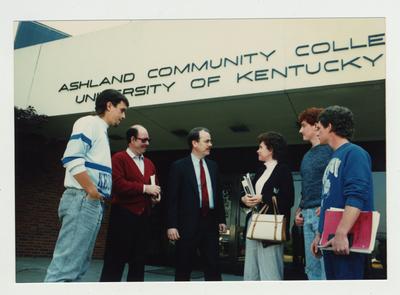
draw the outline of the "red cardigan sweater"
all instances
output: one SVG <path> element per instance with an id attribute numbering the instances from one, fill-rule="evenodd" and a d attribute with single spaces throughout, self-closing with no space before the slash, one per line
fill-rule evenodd
<path id="1" fill-rule="evenodd" d="M 116 153 L 112 157 L 112 177 L 113 181 L 112 188 L 112 204 L 116 204 L 129 210 L 135 214 L 140 215 L 144 213 L 150 214 L 151 204 L 151 196 L 143 193 L 143 184 L 150 184 L 150 176 L 156 174 L 156 170 L 154 165 L 151 160 L 144 158 L 144 174 L 143 176 L 136 164 L 126 151 L 121 151 Z M 156 176 L 156 184 L 158 182 Z"/>

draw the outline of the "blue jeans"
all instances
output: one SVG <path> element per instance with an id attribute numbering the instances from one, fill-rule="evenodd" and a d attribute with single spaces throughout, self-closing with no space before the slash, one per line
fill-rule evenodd
<path id="1" fill-rule="evenodd" d="M 65 282 L 80 281 L 89 267 L 95 243 L 102 219 L 103 213 L 103 207 L 100 200 L 93 200 L 86 197 L 87 193 L 83 190 L 68 188 L 64 192 L 59 204 L 58 215 L 61 223 L 61 227 L 54 251 L 52 260 L 47 270 L 47 274 L 44 281 L 47 282 Z"/>
<path id="2" fill-rule="evenodd" d="M 325 280 L 326 278 L 324 266 L 324 261 L 322 258 L 318 259 L 313 256 L 310 249 L 312 241 L 314 240 L 317 230 L 318 230 L 319 218 L 315 213 L 316 208 L 311 208 L 309 209 L 302 209 L 302 213 L 304 220 L 303 230 L 304 234 L 305 256 L 306 265 L 305 270 L 309 280 Z"/>

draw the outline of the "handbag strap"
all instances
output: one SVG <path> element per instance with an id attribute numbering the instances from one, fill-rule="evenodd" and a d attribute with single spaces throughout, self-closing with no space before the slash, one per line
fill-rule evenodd
<path id="1" fill-rule="evenodd" d="M 259 212 L 259 214 L 264 214 L 268 209 L 269 207 L 266 203 L 261 209 Z"/>
<path id="2" fill-rule="evenodd" d="M 274 212 L 275 216 L 276 214 L 280 214 L 279 211 L 277 203 L 277 199 L 276 196 L 272 196 L 272 200 Z"/>
<path id="3" fill-rule="evenodd" d="M 276 196 L 273 196 L 272 199 L 274 214 L 275 223 L 274 224 L 274 240 L 278 239 L 277 238 L 278 222 L 277 218 L 277 214 L 279 214 L 279 210 L 278 209 Z"/>

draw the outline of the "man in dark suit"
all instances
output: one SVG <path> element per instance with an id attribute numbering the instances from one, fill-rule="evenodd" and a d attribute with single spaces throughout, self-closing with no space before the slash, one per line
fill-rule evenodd
<path id="1" fill-rule="evenodd" d="M 170 241 L 176 241 L 176 266 L 175 281 L 189 281 L 195 255 L 198 248 L 205 268 L 204 275 L 206 281 L 221 281 L 221 274 L 219 268 L 219 232 L 226 232 L 225 212 L 221 188 L 219 181 L 217 164 L 213 161 L 204 158 L 210 154 L 212 145 L 211 136 L 208 128 L 198 127 L 191 130 L 188 136 L 188 144 L 191 151 L 190 155 L 173 163 L 171 169 L 169 177 L 166 202 L 167 202 L 167 235 Z"/>
<path id="2" fill-rule="evenodd" d="M 151 160 L 143 156 L 149 145 L 150 139 L 147 131 L 142 125 L 134 125 L 127 131 L 126 136 L 128 144 L 128 149 L 115 153 L 112 158 L 112 178 L 113 182 L 112 189 L 112 201 L 108 232 L 102 272 L 100 280 L 104 282 L 113 281 L 120 281 L 124 269 L 125 263 L 128 263 L 129 269 L 127 277 L 127 281 L 144 281 L 144 275 L 145 258 L 149 229 L 149 217 L 152 205 L 159 202 L 160 198 L 160 188 L 156 183 L 156 170 L 154 165 Z M 154 181 L 150 181 L 153 177 Z"/>

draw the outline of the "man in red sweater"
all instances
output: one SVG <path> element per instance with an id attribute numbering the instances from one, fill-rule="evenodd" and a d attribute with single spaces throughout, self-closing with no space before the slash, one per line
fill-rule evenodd
<path id="1" fill-rule="evenodd" d="M 142 125 L 134 125 L 127 131 L 126 136 L 128 144 L 128 149 L 115 153 L 112 157 L 112 194 L 111 209 L 104 261 L 100 282 L 121 281 L 125 263 L 128 263 L 129 269 L 127 277 L 127 281 L 144 281 L 144 276 L 145 256 L 147 243 L 147 239 L 149 232 L 149 218 L 152 205 L 160 202 L 160 188 L 157 184 L 155 167 L 151 160 L 143 156 L 150 142 L 150 139 L 147 131 Z"/>

